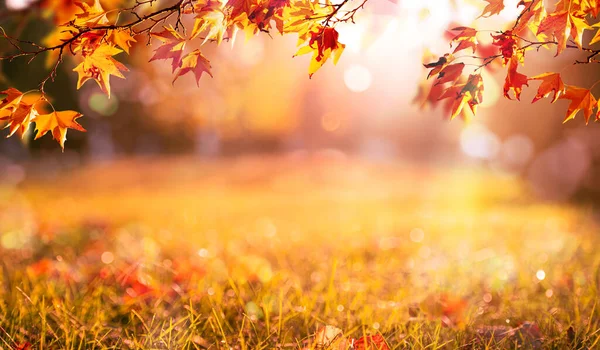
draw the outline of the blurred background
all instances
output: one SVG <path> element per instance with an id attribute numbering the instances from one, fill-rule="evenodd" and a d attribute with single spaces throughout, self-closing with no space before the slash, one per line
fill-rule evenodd
<path id="1" fill-rule="evenodd" d="M 337 67 L 327 64 L 309 80 L 307 72 L 309 56 L 291 58 L 297 49 L 295 36 L 259 35 L 247 41 L 203 46 L 203 52 L 212 62 L 214 79 L 204 75 L 198 88 L 191 77 L 185 76 L 173 84 L 169 65 L 163 62 L 148 63 L 152 50 L 140 38 L 129 56 L 121 54 L 118 58 L 130 68 L 125 80 L 112 78 L 113 96 L 109 100 L 94 83 L 87 83 L 77 92 L 74 63 L 68 60 L 61 66 L 56 81 L 46 87 L 57 109 L 76 109 L 84 114 L 81 123 L 89 132 L 69 131 L 64 154 L 49 135 L 35 142 L 29 134 L 23 141 L 15 137 L 0 142 L 0 175 L 10 176 L 21 162 L 35 163 L 45 175 L 92 162 L 104 162 L 131 156 L 155 157 L 185 155 L 201 158 L 227 158 L 253 154 L 292 154 L 309 156 L 323 153 L 341 157 L 358 157 L 371 160 L 463 168 L 474 167 L 524 179 L 536 195 L 546 199 L 590 199 L 600 193 L 598 164 L 600 132 L 595 125 L 585 126 L 582 116 L 567 124 L 562 124 L 568 100 L 551 105 L 547 99 L 530 105 L 537 88 L 537 81 L 525 90 L 520 103 L 501 98 L 505 69 L 499 66 L 484 71 L 485 90 L 483 106 L 472 120 L 449 122 L 442 108 L 432 109 L 414 102 L 426 73 L 421 64 L 426 49 L 439 56 L 449 50 L 447 29 L 457 25 L 475 25 L 480 29 L 498 29 L 517 16 L 516 0 L 506 1 L 506 8 L 500 16 L 473 22 L 485 4 L 478 0 L 402 1 L 398 4 L 385 0 L 371 0 L 360 14 L 356 24 L 339 25 L 340 41 L 348 45 Z M 523 72 L 530 76 L 549 71 L 560 71 L 568 84 L 589 86 L 600 77 L 595 66 L 571 64 L 577 57 L 569 53 L 553 59 L 554 51 L 528 52 Z M 10 35 L 40 41 L 52 25 L 38 20 L 45 14 L 29 8 L 30 0 L 7 0 L 2 5 L 0 23 Z M 25 91 L 35 87 L 47 73 L 40 58 L 31 64 L 19 59 L 1 64 L 0 87 L 13 86 Z M 6 41 L 0 41 L 0 51 L 7 52 L 10 48 Z M 492 42 L 486 33 L 479 36 L 482 42 Z"/>

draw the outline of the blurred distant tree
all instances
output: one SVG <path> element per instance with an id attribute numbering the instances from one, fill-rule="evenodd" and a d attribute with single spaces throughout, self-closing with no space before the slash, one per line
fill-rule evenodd
<path id="1" fill-rule="evenodd" d="M 336 2 L 317 0 L 183 0 L 164 2 L 157 0 L 12 0 L 12 10 L 1 13 L 0 18 L 32 11 L 51 25 L 41 41 L 24 40 L 21 24 L 8 28 L 0 27 L 0 33 L 9 49 L 0 54 L 0 60 L 7 61 L 22 58 L 29 63 L 44 53 L 47 72 L 40 80 L 37 88 L 24 93 L 13 87 L 2 92 L 4 98 L 0 103 L 0 118 L 9 129 L 9 136 L 18 133 L 22 135 L 35 123 L 36 139 L 50 132 L 63 148 L 68 129 L 86 131 L 76 120 L 83 115 L 73 110 L 57 111 L 46 96 L 46 82 L 55 80 L 59 67 L 68 59 L 75 62 L 73 70 L 78 76 L 77 89 L 90 80 L 94 80 L 108 97 L 111 92 L 110 76 L 124 78 L 128 68 L 115 57 L 124 51 L 128 54 L 135 42 L 157 45 L 150 61 L 165 60 L 170 62 L 175 81 L 190 72 L 198 83 L 203 74 L 211 75 L 211 64 L 199 47 L 208 43 L 220 44 L 224 41 L 233 41 L 240 32 L 248 38 L 261 33 L 298 34 L 300 48 L 295 55 L 312 54 L 309 69 L 310 77 L 330 59 L 336 64 L 346 46 L 340 42 L 336 25 L 345 22 L 352 22 L 368 0 L 343 0 Z M 491 31 L 493 42 L 489 45 L 479 43 L 478 38 L 484 31 L 469 27 L 452 28 L 450 42 L 454 50 L 440 57 L 427 54 L 425 67 L 431 69 L 421 88 L 416 100 L 422 104 L 438 104 L 442 100 L 451 118 L 464 115 L 468 109 L 473 113 L 481 102 L 484 86 L 481 70 L 500 63 L 507 71 L 504 87 L 504 97 L 519 99 L 523 88 L 532 81 L 541 81 L 533 102 L 552 95 L 552 102 L 561 99 L 571 100 L 565 120 L 573 119 L 582 109 L 586 121 L 600 119 L 600 109 L 591 89 L 565 84 L 560 73 L 548 72 L 530 78 L 517 70 L 525 63 L 526 52 L 535 52 L 541 48 L 555 47 L 557 56 L 568 49 L 580 51 L 585 57 L 574 64 L 599 63 L 600 50 L 591 47 L 600 40 L 599 24 L 595 22 L 600 9 L 600 0 L 561 0 L 548 9 L 542 0 L 522 0 L 517 5 L 520 15 L 503 29 Z M 504 0 L 483 0 L 481 18 L 499 14 L 505 7 Z M 584 43 L 583 34 L 587 30 L 596 32 L 592 38 Z"/>

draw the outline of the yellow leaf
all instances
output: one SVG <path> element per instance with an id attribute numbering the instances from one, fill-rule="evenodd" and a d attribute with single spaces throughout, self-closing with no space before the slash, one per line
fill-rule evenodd
<path id="1" fill-rule="evenodd" d="M 110 57 L 121 52 L 121 50 L 111 45 L 103 44 L 91 54 L 87 56 L 85 56 L 83 62 L 72 70 L 78 73 L 78 77 L 77 90 L 87 81 L 91 79 L 95 80 L 103 91 L 110 97 L 110 76 L 113 75 L 120 78 L 125 78 L 121 72 L 122 71 L 129 71 L 123 64 Z"/>
<path id="2" fill-rule="evenodd" d="M 67 111 L 57 111 L 47 114 L 41 114 L 35 117 L 36 133 L 35 140 L 43 136 L 50 130 L 54 139 L 60 144 L 62 149 L 64 150 L 64 143 L 66 140 L 66 134 L 68 128 L 84 132 L 87 131 L 79 124 L 74 120 L 82 116 L 82 114 L 69 110 Z"/>
<path id="3" fill-rule="evenodd" d="M 195 50 L 185 56 L 182 60 L 182 64 L 175 76 L 173 83 L 177 80 L 178 77 L 186 74 L 190 72 L 194 74 L 197 84 L 199 86 L 199 81 L 203 73 L 207 73 L 212 77 L 210 70 L 211 66 L 209 60 L 204 57 L 199 50 Z"/>
<path id="4" fill-rule="evenodd" d="M 135 38 L 131 35 L 131 31 L 127 29 L 122 29 L 118 30 L 109 30 L 109 40 L 128 54 L 131 47 L 131 42 L 136 42 Z"/>
<path id="5" fill-rule="evenodd" d="M 3 116 L 0 116 L 0 120 L 3 120 L 8 122 L 5 128 L 9 128 L 9 135 L 6 137 L 11 137 L 18 129 L 23 137 L 30 124 L 37 115 L 38 113 L 33 104 L 31 104 L 20 102 L 16 108 L 12 111 L 13 112 Z"/>

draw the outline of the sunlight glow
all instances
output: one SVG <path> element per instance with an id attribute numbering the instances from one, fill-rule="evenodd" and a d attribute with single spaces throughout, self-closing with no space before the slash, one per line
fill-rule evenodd
<path id="1" fill-rule="evenodd" d="M 467 127 L 461 132 L 460 139 L 461 150 L 470 157 L 484 159 L 493 159 L 498 153 L 500 149 L 500 142 L 497 136 L 492 132 L 488 130 L 484 125 L 475 124 Z"/>
<path id="2" fill-rule="evenodd" d="M 372 82 L 372 75 L 370 71 L 364 66 L 355 64 L 346 69 L 344 73 L 344 80 L 346 87 L 350 90 L 354 92 L 362 92 L 367 90 L 371 86 Z"/>
<path id="3" fill-rule="evenodd" d="M 32 3 L 33 3 L 33 0 L 7 0 L 6 2 L 6 6 L 8 10 L 17 11 L 25 9 Z"/>
<path id="4" fill-rule="evenodd" d="M 545 279 L 546 275 L 546 274 L 544 270 L 538 270 L 536 273 L 536 275 L 537 279 L 541 281 Z"/>

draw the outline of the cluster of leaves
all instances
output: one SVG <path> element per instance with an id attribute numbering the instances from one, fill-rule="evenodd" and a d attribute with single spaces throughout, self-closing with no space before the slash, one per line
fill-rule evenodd
<path id="1" fill-rule="evenodd" d="M 451 44 L 454 50 L 440 57 L 436 61 L 424 64 L 430 71 L 427 78 L 434 78 L 427 90 L 423 89 L 417 99 L 422 103 L 437 104 L 439 100 L 447 99 L 446 108 L 452 119 L 460 115 L 464 117 L 464 107 L 468 105 L 474 115 L 477 105 L 481 104 L 484 87 L 481 69 L 499 61 L 507 72 L 503 89 L 504 98 L 519 100 L 524 86 L 529 86 L 529 82 L 533 80 L 541 81 L 532 103 L 552 95 L 552 104 L 559 99 L 571 100 L 566 114 L 565 122 L 574 118 L 582 110 L 587 124 L 594 115 L 596 121 L 600 120 L 600 110 L 597 99 L 593 95 L 591 89 L 565 84 L 559 72 L 549 72 L 529 77 L 517 70 L 524 65 L 527 52 L 544 48 L 552 48 L 556 50 L 556 57 L 568 49 L 575 49 L 587 54 L 585 61 L 576 61 L 575 64 L 598 63 L 597 57 L 600 51 L 589 47 L 600 40 L 599 23 L 592 24 L 600 11 L 600 0 L 560 0 L 549 10 L 542 0 L 522 0 L 517 4 L 521 9 L 519 15 L 509 29 L 492 33 L 493 42 L 489 45 L 481 44 L 478 40 L 478 35 L 483 35 L 481 31 L 468 27 L 457 27 L 452 29 Z M 484 0 L 488 3 L 480 17 L 487 17 L 498 14 L 505 8 L 503 0 Z M 476 59 L 478 63 L 470 75 L 463 74 L 467 65 L 464 59 Z M 583 43 L 583 34 L 585 30 L 592 31 L 596 29 L 596 33 L 587 43 Z M 472 55 L 455 56 L 458 52 L 471 51 Z"/>
<path id="2" fill-rule="evenodd" d="M 40 100 L 45 102 L 44 86 L 46 81 L 54 79 L 58 67 L 68 55 L 76 61 L 75 71 L 78 75 L 77 88 L 93 79 L 110 98 L 110 76 L 124 78 L 128 68 L 114 57 L 124 51 L 128 53 L 139 36 L 145 35 L 149 45 L 154 37 L 159 42 L 150 61 L 159 60 L 170 61 L 175 80 L 190 72 L 198 83 L 204 73 L 212 76 L 210 62 L 200 49 L 189 50 L 192 40 L 201 44 L 233 41 L 240 30 L 247 38 L 261 32 L 297 35 L 300 48 L 295 55 L 312 54 L 309 69 L 310 77 L 331 58 L 335 64 L 346 47 L 340 42 L 336 24 L 343 22 L 354 22 L 357 11 L 364 7 L 367 0 L 351 5 L 349 0 L 336 2 L 313 0 L 180 0 L 158 10 L 152 7 L 157 0 L 136 0 L 131 6 L 119 0 L 108 1 L 108 9 L 103 7 L 99 0 L 43 0 L 38 5 L 51 14 L 56 27 L 40 44 L 11 37 L 2 29 L 3 36 L 17 52 L 0 58 L 9 60 L 24 56 L 32 59 L 45 52 L 50 73 L 39 85 Z M 504 97 L 520 99 L 522 90 L 532 80 L 542 81 L 533 102 L 553 94 L 552 102 L 563 98 L 571 101 L 565 120 L 573 119 L 582 109 L 587 123 L 595 112 L 595 120 L 600 120 L 600 108 L 590 89 L 564 84 L 560 73 L 550 72 L 530 77 L 518 71 L 525 63 L 526 53 L 531 50 L 554 47 L 558 56 L 568 48 L 587 53 L 587 59 L 575 63 L 595 63 L 600 52 L 589 47 L 600 40 L 600 31 L 584 45 L 583 32 L 597 30 L 600 25 L 592 23 L 600 11 L 600 0 L 561 0 L 548 10 L 543 0 L 523 0 L 518 3 L 521 12 L 509 29 L 493 32 L 491 45 L 483 45 L 477 40 L 482 31 L 469 27 L 457 27 L 451 30 L 453 51 L 437 58 L 429 57 L 425 67 L 431 69 L 428 75 L 433 81 L 417 96 L 421 103 L 435 104 L 444 99 L 451 118 L 464 114 L 466 105 L 474 114 L 483 97 L 484 84 L 480 70 L 500 61 L 507 71 L 504 87 Z M 10 129 L 9 137 L 19 129 L 22 134 L 32 121 L 38 125 L 38 138 L 50 129 L 63 148 L 68 128 L 84 130 L 73 120 L 81 115 L 74 111 L 55 112 L 46 117 L 31 106 L 23 104 L 18 97 L 24 94 L 14 89 L 5 91 L 1 117 Z M 480 17 L 488 17 L 499 14 L 505 7 L 503 0 L 486 0 L 487 4 Z M 465 73 L 468 58 L 478 62 L 472 72 Z M 188 35 L 185 22 L 194 23 Z M 454 56 L 469 50 L 472 55 Z"/>
<path id="3" fill-rule="evenodd" d="M 39 4 L 52 15 L 56 28 L 40 44 L 11 37 L 2 31 L 4 37 L 17 52 L 0 58 L 9 60 L 26 55 L 32 59 L 43 53 L 47 53 L 46 64 L 51 71 L 36 90 L 45 102 L 44 87 L 46 81 L 54 79 L 59 66 L 68 55 L 78 63 L 73 70 L 78 74 L 77 89 L 90 80 L 95 81 L 103 92 L 110 97 L 111 90 L 110 77 L 126 78 L 123 74 L 128 68 L 114 57 L 124 51 L 128 54 L 137 37 L 145 35 L 150 45 L 153 37 L 159 42 L 150 61 L 159 60 L 170 61 L 175 80 L 191 72 L 198 83 L 204 73 L 212 76 L 210 62 L 203 54 L 201 49 L 187 50 L 191 41 L 198 41 L 201 46 L 207 43 L 220 44 L 224 41 L 233 41 L 240 30 L 248 38 L 261 32 L 269 33 L 274 30 L 281 35 L 291 33 L 298 34 L 300 50 L 295 55 L 312 54 L 309 70 L 310 77 L 332 57 L 335 64 L 346 46 L 338 41 L 337 23 L 354 20 L 354 15 L 364 4 L 347 9 L 349 0 L 334 4 L 328 1 L 324 3 L 317 0 L 180 0 L 170 6 L 155 10 L 151 9 L 156 0 L 138 0 L 130 7 L 117 0 L 110 3 L 113 8 L 106 10 L 99 1 L 73 0 L 64 1 L 44 0 Z M 13 95 L 24 95 L 12 87 L 5 94 L 3 119 L 11 129 L 9 137 L 17 130 L 25 131 L 31 122 L 44 123 L 43 119 L 31 107 L 27 115 Z M 57 118 L 55 137 L 63 147 L 67 128 L 83 130 L 78 124 L 64 122 L 65 117 Z M 56 115 L 68 115 L 71 121 L 81 115 L 74 112 L 56 112 Z M 183 21 L 193 21 L 193 26 L 189 36 Z M 45 128 L 37 126 L 41 133 L 37 136 L 43 135 Z M 27 49 L 22 46 L 27 45 L 32 49 Z"/>

